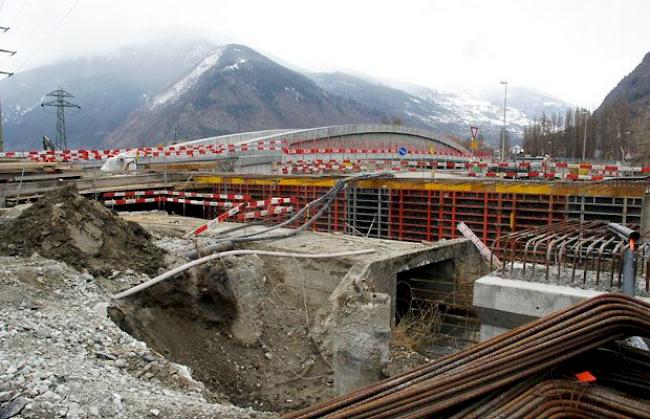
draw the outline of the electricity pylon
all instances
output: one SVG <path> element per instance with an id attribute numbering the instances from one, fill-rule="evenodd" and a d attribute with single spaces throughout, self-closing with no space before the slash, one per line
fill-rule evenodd
<path id="1" fill-rule="evenodd" d="M 57 137 L 55 141 L 55 145 L 56 149 L 67 150 L 67 141 L 65 121 L 65 108 L 74 108 L 81 109 L 81 107 L 67 100 L 69 98 L 75 97 L 73 95 L 61 88 L 58 89 L 47 94 L 46 97 L 52 98 L 52 100 L 40 103 L 42 107 L 57 107 L 57 122 L 56 126 L 57 132 Z"/>

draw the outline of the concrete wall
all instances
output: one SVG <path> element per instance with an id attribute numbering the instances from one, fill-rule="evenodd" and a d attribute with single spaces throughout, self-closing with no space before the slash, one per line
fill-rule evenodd
<path id="1" fill-rule="evenodd" d="M 262 257 L 267 268 L 272 270 L 271 274 L 283 279 L 286 285 L 298 296 L 305 294 L 308 304 L 318 306 L 324 303 L 349 272 L 353 265 L 365 271 L 369 287 L 375 292 L 388 294 L 391 301 L 391 317 L 395 316 L 396 285 L 398 273 L 431 264 L 449 260 L 454 261 L 454 276 L 473 279 L 477 277 L 476 267 L 480 266 L 480 256 L 472 243 L 464 238 L 437 242 L 429 246 L 415 245 L 409 251 L 407 243 L 400 243 L 406 250 L 389 255 L 374 255 L 363 261 L 354 263 L 342 259 L 320 260 L 298 260 L 287 259 L 280 263 L 275 259 Z M 365 239 L 370 246 L 374 239 Z"/>
<path id="2" fill-rule="evenodd" d="M 473 302 L 481 324 L 480 339 L 485 340 L 544 316 L 589 298 L 602 294 L 602 292 L 565 286 L 508 279 L 492 275 L 488 275 L 476 281 L 474 287 L 474 298 Z M 649 298 L 642 299 L 650 302 Z"/>
<path id="3" fill-rule="evenodd" d="M 464 238 L 434 242 L 430 247 L 414 252 L 379 260 L 370 264 L 368 274 L 370 285 L 378 292 L 389 294 L 391 301 L 391 317 L 394 322 L 396 307 L 396 292 L 397 274 L 403 272 L 429 264 L 450 260 L 454 261 L 455 270 L 454 275 L 457 281 L 461 276 L 463 280 L 467 279 L 471 281 L 479 275 L 481 265 L 479 253 L 472 243 Z"/>
<path id="4" fill-rule="evenodd" d="M 302 297 L 304 291 L 307 302 L 310 306 L 319 306 L 324 303 L 348 272 L 352 264 L 340 259 L 321 260 L 295 259 L 283 259 L 280 264 L 277 259 L 261 256 L 267 270 L 278 278 L 281 278 L 294 295 Z"/>

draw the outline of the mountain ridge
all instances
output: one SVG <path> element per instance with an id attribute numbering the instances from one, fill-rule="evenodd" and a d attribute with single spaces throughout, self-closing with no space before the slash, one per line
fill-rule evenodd
<path id="1" fill-rule="evenodd" d="M 147 138 L 148 142 L 161 142 L 169 139 L 172 131 L 182 132 L 182 137 L 192 138 L 263 129 L 280 128 L 301 128 L 349 123 L 378 123 L 385 114 L 353 101 L 349 101 L 327 93 L 305 76 L 278 64 L 246 46 L 234 43 L 216 48 L 205 60 L 189 73 L 134 112 L 126 121 L 106 138 L 106 143 L 112 146 L 124 145 L 136 138 Z"/>
<path id="2" fill-rule="evenodd" d="M 650 52 L 648 52 L 637 66 L 628 74 L 623 77 L 619 82 L 607 95 L 594 114 L 600 121 L 600 126 L 603 132 L 601 141 L 608 142 L 607 147 L 621 150 L 622 158 L 626 158 L 628 154 L 638 161 L 646 162 L 650 156 Z"/>
<path id="3" fill-rule="evenodd" d="M 202 39 L 189 38 L 172 41 L 168 39 L 122 49 L 119 53 L 67 61 L 18 74 L 10 81 L 0 81 L 0 89 L 3 93 L 6 145 L 8 149 L 40 148 L 41 135 L 54 137 L 55 116 L 44 113 L 38 106 L 44 93 L 62 85 L 77 97 L 72 100 L 83 107 L 79 113 L 66 113 L 69 147 L 98 147 L 135 146 L 250 130 L 278 128 L 300 128 L 333 124 L 377 122 L 400 123 L 429 130 L 438 135 L 459 140 L 469 137 L 469 125 L 477 125 L 488 142 L 497 143 L 502 125 L 502 107 L 483 100 L 406 83 L 390 83 L 342 72 L 326 73 L 301 73 L 278 63 L 248 47 L 236 44 L 219 45 Z M 517 140 L 530 118 L 518 109 L 508 107 L 508 130 Z M 213 79 L 199 83 L 206 74 Z M 186 103 L 177 103 L 181 96 Z M 199 92 L 193 88 L 200 84 Z"/>

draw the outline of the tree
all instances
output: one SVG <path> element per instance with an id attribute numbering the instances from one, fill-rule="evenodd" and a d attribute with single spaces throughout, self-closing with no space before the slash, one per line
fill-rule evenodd
<path id="1" fill-rule="evenodd" d="M 622 100 L 599 110 L 597 114 L 587 112 L 579 108 L 567 110 L 565 114 L 542 115 L 524 128 L 524 149 L 530 153 L 538 155 L 547 154 L 557 157 L 581 158 L 584 146 L 586 158 L 601 157 L 607 159 L 617 158 L 623 160 L 637 152 L 637 147 L 634 141 L 633 129 L 630 124 L 630 112 L 628 103 Z"/>

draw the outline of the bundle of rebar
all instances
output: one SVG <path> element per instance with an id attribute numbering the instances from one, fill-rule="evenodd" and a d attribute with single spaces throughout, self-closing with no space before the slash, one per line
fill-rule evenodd
<path id="1" fill-rule="evenodd" d="M 468 417 L 495 418 L 545 417 L 562 415 L 573 417 L 649 417 L 650 405 L 647 399 L 650 394 L 650 352 L 636 349 L 624 344 L 616 343 L 599 348 L 567 362 L 563 366 L 523 381 L 503 391 L 496 391 L 456 412 L 450 419 L 458 419 Z M 588 383 L 581 382 L 575 378 L 587 375 Z"/>
<path id="2" fill-rule="evenodd" d="M 612 225 L 609 221 L 595 220 L 587 221 L 569 220 L 558 223 L 512 233 L 501 237 L 492 244 L 492 250 L 504 264 L 506 270 L 515 271 L 517 261 L 522 279 L 535 279 L 547 282 L 564 278 L 570 283 L 585 283 L 589 280 L 589 285 L 594 286 L 602 285 L 612 291 L 621 286 L 622 268 L 624 253 L 629 247 L 628 241 L 618 236 L 607 228 Z M 645 284 L 644 288 L 646 292 L 650 292 L 650 241 L 637 245 L 636 273 Z M 638 225 L 627 226 L 636 230 Z"/>
<path id="3" fill-rule="evenodd" d="M 650 336 L 650 304 L 619 294 L 603 294 L 518 328 L 460 352 L 357 391 L 285 416 L 285 418 L 420 418 L 434 415 L 451 416 L 462 413 L 462 417 L 484 416 L 508 407 L 503 416 L 518 417 L 557 416 L 548 412 L 561 408 L 576 390 L 591 384 L 574 381 L 566 382 L 534 382 L 535 378 L 549 376 L 553 371 L 563 370 L 574 362 L 577 367 L 584 356 L 630 336 Z M 642 405 L 648 413 L 650 402 L 630 397 L 630 404 L 624 395 L 617 399 L 605 390 L 590 387 L 587 397 L 580 398 L 581 403 L 571 408 L 580 416 L 589 417 L 611 410 L 613 416 L 628 416 Z M 493 406 L 479 415 L 475 414 L 486 404 Z M 530 389 L 538 385 L 542 393 Z M 589 404 L 589 408 L 581 409 L 581 404 Z M 648 364 L 640 370 L 647 372 Z M 603 399 L 609 400 L 604 408 Z M 545 392 L 551 396 L 542 397 Z"/>

